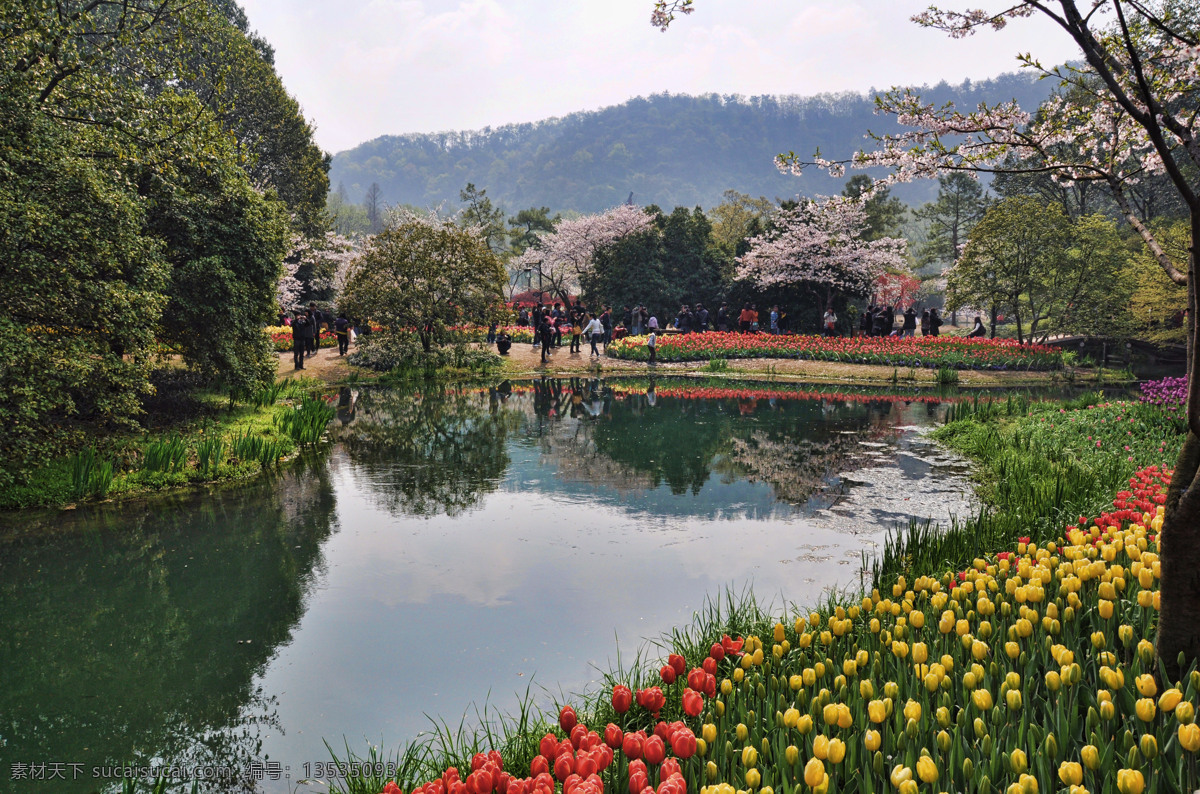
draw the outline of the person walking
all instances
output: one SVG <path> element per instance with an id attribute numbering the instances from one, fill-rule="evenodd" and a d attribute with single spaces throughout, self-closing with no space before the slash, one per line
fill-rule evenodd
<path id="1" fill-rule="evenodd" d="M 339 352 L 339 356 L 344 356 L 348 352 L 349 342 L 350 324 L 344 313 L 340 313 L 334 323 Z"/>
<path id="2" fill-rule="evenodd" d="M 779 318 L 780 316 L 779 307 L 776 305 L 771 307 L 769 315 L 769 333 L 772 335 L 779 335 Z"/>
<path id="3" fill-rule="evenodd" d="M 701 304 L 697 304 L 695 316 L 696 318 L 696 330 L 701 333 L 707 332 L 709 321 L 709 311 Z"/>
<path id="4" fill-rule="evenodd" d="M 930 332 L 930 311 L 926 308 L 922 313 L 920 323 L 921 336 L 927 336 Z"/>
<path id="5" fill-rule="evenodd" d="M 938 336 L 940 327 L 943 324 L 936 309 L 931 309 L 929 321 L 930 333 L 933 336 Z"/>
<path id="6" fill-rule="evenodd" d="M 823 333 L 824 337 L 832 337 L 836 335 L 836 330 L 837 316 L 830 306 L 825 312 L 822 319 Z"/>
<path id="7" fill-rule="evenodd" d="M 581 336 L 583 329 L 583 320 L 582 316 L 577 314 L 572 318 L 571 333 L 571 339 L 569 351 L 572 355 L 581 353 Z"/>
<path id="8" fill-rule="evenodd" d="M 740 333 L 746 334 L 750 332 L 755 313 L 751 309 L 750 303 L 745 303 L 738 317 L 738 325 Z"/>
<path id="9" fill-rule="evenodd" d="M 613 336 L 613 319 L 611 307 L 605 306 L 600 318 L 601 325 L 603 330 L 603 343 L 606 349 L 608 344 L 611 343 Z"/>
<path id="10" fill-rule="evenodd" d="M 904 311 L 904 319 L 902 327 L 902 336 L 908 337 L 912 337 L 915 333 L 917 317 L 915 309 L 911 305 Z"/>
<path id="11" fill-rule="evenodd" d="M 304 369 L 304 360 L 308 344 L 308 336 L 310 327 L 306 313 L 297 312 L 292 324 L 293 354 L 294 369 Z"/>
<path id="12" fill-rule="evenodd" d="M 309 310 L 310 321 L 313 327 L 313 340 L 311 348 L 311 354 L 316 355 L 320 348 L 320 337 L 322 329 L 328 326 L 328 319 L 322 311 L 316 307 L 316 303 L 309 303 Z"/>
<path id="13" fill-rule="evenodd" d="M 554 330 L 551 325 L 551 319 L 548 314 L 542 316 L 537 335 L 541 344 L 541 363 L 544 364 L 548 361 L 550 350 L 553 345 Z"/>
<path id="14" fill-rule="evenodd" d="M 599 318 L 591 318 L 584 329 L 584 335 L 589 340 L 591 349 L 590 357 L 598 357 L 601 355 L 597 345 L 603 341 L 604 337 L 604 327 Z"/>
<path id="15" fill-rule="evenodd" d="M 716 330 L 720 332 L 728 332 L 730 327 L 729 312 L 727 303 L 722 303 L 717 312 L 716 325 Z"/>
<path id="16" fill-rule="evenodd" d="M 656 365 L 657 334 L 653 331 L 651 331 L 647 339 L 647 346 L 649 358 L 648 361 L 649 365 Z"/>
<path id="17" fill-rule="evenodd" d="M 659 327 L 657 317 L 651 313 L 647 321 L 647 327 L 650 332 L 656 332 Z"/>

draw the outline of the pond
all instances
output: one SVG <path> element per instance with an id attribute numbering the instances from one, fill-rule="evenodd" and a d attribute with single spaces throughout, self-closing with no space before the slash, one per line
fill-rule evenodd
<path id="1" fill-rule="evenodd" d="M 602 381 L 546 379 L 484 388 L 340 391 L 330 450 L 272 480 L 131 504 L 10 517 L 0 547 L 0 791 L 94 792 L 111 784 L 116 764 L 173 761 L 230 771 L 269 792 L 289 791 L 329 755 L 324 743 L 362 753 L 372 743 L 391 753 L 442 717 L 454 728 L 473 705 L 511 710 L 527 692 L 538 703 L 588 687 L 621 660 L 627 666 L 644 642 L 684 624 L 710 599 L 751 586 L 760 602 L 812 604 L 831 587 L 857 587 L 863 552 L 872 553 L 890 528 L 911 516 L 945 520 L 972 512 L 964 466 L 923 437 L 945 409 L 938 396 L 677 380 Z"/>

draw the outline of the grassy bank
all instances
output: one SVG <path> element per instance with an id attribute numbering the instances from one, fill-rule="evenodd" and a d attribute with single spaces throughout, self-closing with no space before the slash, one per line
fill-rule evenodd
<path id="1" fill-rule="evenodd" d="M 609 672 L 598 690 L 572 697 L 558 721 L 528 706 L 515 715 L 478 714 L 479 729 L 443 725 L 428 740 L 408 746 L 394 756 L 337 754 L 357 766 L 341 788 L 352 794 L 403 791 L 456 794 L 600 791 L 640 794 L 701 791 L 707 794 L 825 792 L 1024 791 L 1163 792 L 1195 789 L 1200 675 L 1191 670 L 1180 681 L 1156 680 L 1152 645 L 1157 616 L 1159 502 L 1170 472 L 1158 464 L 1172 459 L 1181 441 L 1177 419 L 1149 406 L 1105 401 L 1095 394 L 1069 404 L 1030 403 L 1021 399 L 956 405 L 952 421 L 938 433 L 945 442 L 975 458 L 988 512 L 945 533 L 913 526 L 890 541 L 862 594 L 830 598 L 824 605 L 763 610 L 748 593 L 728 595 L 625 666 Z"/>
<path id="2" fill-rule="evenodd" d="M 103 434 L 89 433 L 86 444 L 73 453 L 49 461 L 25 480 L 0 491 L 0 509 L 64 506 L 94 500 L 120 499 L 168 489 L 243 479 L 280 467 L 302 447 L 316 445 L 335 409 L 311 393 L 313 382 L 287 381 L 262 390 L 247 403 L 231 407 L 226 395 L 202 392 L 191 394 L 186 412 L 173 415 L 141 433 L 114 430 Z"/>

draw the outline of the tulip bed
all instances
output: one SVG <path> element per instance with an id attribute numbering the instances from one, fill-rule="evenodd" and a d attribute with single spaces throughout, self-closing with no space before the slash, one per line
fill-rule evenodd
<path id="1" fill-rule="evenodd" d="M 288 326 L 269 326 L 265 329 L 276 352 L 291 352 L 294 348 L 292 333 L 292 328 Z M 321 329 L 320 338 L 323 344 L 336 344 L 336 337 L 334 333 L 326 329 Z"/>
<path id="2" fill-rule="evenodd" d="M 954 337 L 883 337 L 831 338 L 809 335 L 780 335 L 713 332 L 696 334 L 660 335 L 657 339 L 657 359 L 666 362 L 738 358 L 786 358 L 916 368 L 939 368 L 995 370 L 1055 370 L 1063 367 L 1062 352 L 1055 348 L 1041 345 L 1020 345 L 1015 340 Z M 616 340 L 608 346 L 608 354 L 617 358 L 648 361 L 645 335 Z"/>
<path id="3" fill-rule="evenodd" d="M 1156 668 L 1152 643 L 1159 605 L 1157 540 L 1170 470 L 1152 466 L 1137 471 L 1113 502 L 1115 510 L 1067 526 L 1058 538 L 1038 545 L 1023 537 L 1013 547 L 973 561 L 967 569 L 881 582 L 860 600 L 776 620 L 757 619 L 745 638 L 713 637 L 711 643 L 690 642 L 637 690 L 619 681 L 591 709 L 590 728 L 571 706 L 562 707 L 558 727 L 530 740 L 507 761 L 496 752 L 476 754 L 462 772 L 455 768 L 410 789 L 421 794 L 599 794 L 604 791 L 637 794 L 799 794 L 803 792 L 1087 792 L 1131 794 L 1196 790 L 1200 726 L 1195 720 L 1200 676 L 1193 667 L 1171 682 Z M 400 784 L 377 782 L 357 790 L 400 794 Z"/>

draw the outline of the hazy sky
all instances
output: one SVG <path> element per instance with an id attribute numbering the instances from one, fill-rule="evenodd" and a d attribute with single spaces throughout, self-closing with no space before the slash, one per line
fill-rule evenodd
<path id="1" fill-rule="evenodd" d="M 652 0 L 338 0 L 241 0 L 253 26 L 276 47 L 278 72 L 316 126 L 318 144 L 335 153 L 384 134 L 478 128 L 539 119 L 617 104 L 633 96 L 660 93 L 810 94 L 985 78 L 1017 69 L 1016 53 L 1029 51 L 1049 64 L 1077 56 L 1064 34 L 1040 19 L 1018 20 L 1001 33 L 988 32 L 957 41 L 907 21 L 930 3 L 924 0 L 698 0 L 699 9 L 663 34 L 648 24 Z"/>

